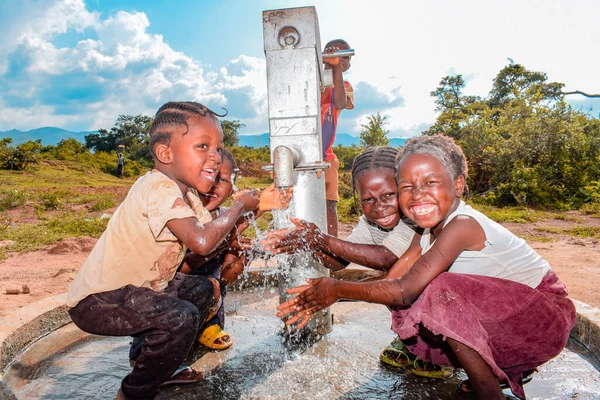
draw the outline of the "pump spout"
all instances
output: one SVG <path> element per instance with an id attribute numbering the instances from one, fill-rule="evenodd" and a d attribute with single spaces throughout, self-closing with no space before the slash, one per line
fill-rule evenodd
<path id="1" fill-rule="evenodd" d="M 278 188 L 286 188 L 294 186 L 295 182 L 295 173 L 294 168 L 301 162 L 301 154 L 299 150 L 293 147 L 289 147 L 281 145 L 275 148 L 273 152 L 274 185 Z"/>

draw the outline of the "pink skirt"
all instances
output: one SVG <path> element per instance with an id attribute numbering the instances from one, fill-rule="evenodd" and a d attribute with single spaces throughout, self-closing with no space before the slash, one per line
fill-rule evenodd
<path id="1" fill-rule="evenodd" d="M 459 366 L 445 339 L 451 338 L 477 351 L 492 368 L 499 380 L 508 382 L 514 395 L 525 400 L 522 384 L 522 372 L 536 368 L 559 354 L 565 346 L 576 319 L 575 307 L 569 298 L 565 286 L 551 270 L 546 275 L 538 287 L 533 289 L 528 286 L 508 280 L 477 275 L 472 275 L 444 272 L 433 280 L 411 307 L 392 311 L 392 330 L 397 333 L 411 351 L 422 359 L 438 364 Z M 441 335 L 444 340 L 442 344 L 418 333 L 420 325 L 436 335 Z"/>

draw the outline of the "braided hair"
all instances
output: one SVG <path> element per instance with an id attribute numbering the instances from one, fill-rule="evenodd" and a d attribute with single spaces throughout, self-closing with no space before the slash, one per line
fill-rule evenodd
<path id="1" fill-rule="evenodd" d="M 396 169 L 396 160 L 399 153 L 399 149 L 389 146 L 373 146 L 366 149 L 355 158 L 352 167 L 352 180 L 353 192 L 356 193 L 356 188 L 359 175 L 364 172 L 374 169 L 388 169 L 394 173 Z"/>
<path id="2" fill-rule="evenodd" d="M 168 102 L 159 108 L 151 125 L 149 131 L 150 141 L 149 146 L 151 154 L 155 157 L 154 146 L 159 143 L 169 145 L 171 136 L 175 128 L 183 126 L 185 129 L 184 136 L 189 130 L 188 120 L 194 116 L 209 117 L 218 123 L 217 117 L 223 117 L 227 115 L 227 110 L 225 109 L 225 114 L 220 115 L 216 113 L 200 103 L 187 101 L 181 102 Z"/>

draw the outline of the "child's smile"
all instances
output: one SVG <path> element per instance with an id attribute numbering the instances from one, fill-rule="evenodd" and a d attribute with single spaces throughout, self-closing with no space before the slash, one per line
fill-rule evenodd
<path id="1" fill-rule="evenodd" d="M 458 205 L 464 189 L 464 177 L 460 177 L 455 181 L 450 177 L 449 173 L 442 163 L 433 156 L 422 154 L 411 154 L 405 158 L 399 167 L 399 195 L 400 205 L 405 215 L 416 223 L 420 228 L 437 228 L 454 211 Z"/>
<path id="2" fill-rule="evenodd" d="M 190 187 L 207 194 L 215 183 L 221 162 L 221 152 L 223 148 L 223 137 L 222 130 L 218 122 L 206 117 L 193 117 L 188 120 L 189 129 L 185 132 L 173 134 L 169 144 L 169 149 L 171 156 L 170 168 L 174 176 L 170 177 L 176 181 L 184 193 Z"/>
<path id="3" fill-rule="evenodd" d="M 367 171 L 360 174 L 357 179 L 356 185 L 363 213 L 368 221 L 372 222 L 385 229 L 392 229 L 397 225 L 400 220 L 400 216 L 396 183 L 393 171 L 385 169 L 376 169 L 371 171 Z"/>
<path id="4" fill-rule="evenodd" d="M 202 196 L 205 198 L 204 205 L 209 211 L 213 211 L 229 198 L 233 191 L 233 186 L 232 177 L 234 172 L 231 162 L 225 157 L 218 173 L 216 176 L 216 180 L 211 190 Z"/>
<path id="5" fill-rule="evenodd" d="M 208 169 L 202 169 L 201 174 L 204 178 L 209 180 L 213 182 L 215 181 L 216 173 L 216 171 L 215 170 L 211 168 L 206 168 Z"/>

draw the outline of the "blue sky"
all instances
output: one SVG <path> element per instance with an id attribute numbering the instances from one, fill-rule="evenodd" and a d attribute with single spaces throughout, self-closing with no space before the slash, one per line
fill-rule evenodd
<path id="1" fill-rule="evenodd" d="M 564 82 L 568 91 L 577 89 L 600 94 L 600 53 L 596 50 L 600 41 L 599 0 L 548 1 L 532 0 L 378 1 L 362 2 L 330 0 L 309 3 L 291 0 L 154 1 L 148 0 L 0 0 L 0 23 L 5 33 L 0 39 L 0 130 L 17 129 L 26 130 L 43 126 L 54 126 L 76 131 L 110 128 L 119 114 L 152 114 L 164 102 L 175 99 L 197 100 L 214 108 L 225 107 L 230 110 L 229 118 L 240 119 L 246 126 L 241 133 L 262 133 L 267 131 L 265 66 L 262 41 L 262 10 L 311 5 L 316 6 L 323 42 L 336 37 L 345 38 L 357 51 L 346 77 L 355 87 L 356 109 L 341 114 L 339 131 L 357 135 L 368 114 L 379 111 L 387 116 L 391 136 L 408 137 L 418 134 L 435 120 L 433 99 L 429 95 L 443 76 L 460 72 L 466 78 L 466 94 L 486 95 L 497 72 L 512 59 L 530 69 L 546 72 L 550 80 Z M 569 95 L 571 105 L 598 117 L 600 101 Z"/>

